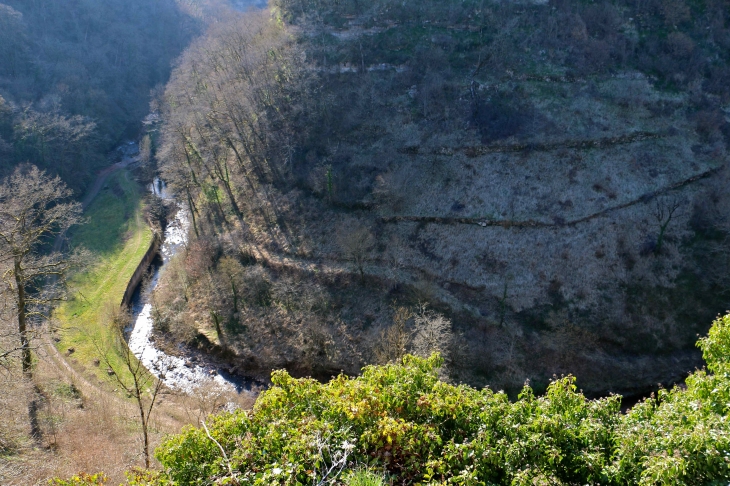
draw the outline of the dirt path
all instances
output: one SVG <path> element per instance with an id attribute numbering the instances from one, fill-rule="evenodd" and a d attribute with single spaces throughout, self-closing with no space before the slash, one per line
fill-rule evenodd
<path id="1" fill-rule="evenodd" d="M 594 139 L 585 139 L 565 140 L 547 143 L 528 143 L 500 144 L 458 147 L 440 147 L 423 150 L 418 146 L 404 147 L 397 149 L 398 153 L 409 155 L 427 154 L 431 155 L 452 156 L 460 152 L 470 158 L 480 157 L 487 154 L 496 153 L 543 152 L 552 151 L 560 149 L 575 149 L 580 150 L 601 149 L 619 145 L 624 145 L 644 141 L 665 138 L 666 134 L 642 131 L 611 137 L 605 137 Z"/>
<path id="2" fill-rule="evenodd" d="M 644 194 L 635 199 L 619 205 L 613 206 L 577 219 L 558 222 L 550 222 L 535 220 L 512 221 L 508 220 L 491 220 L 483 218 L 474 218 L 426 216 L 398 216 L 382 217 L 378 220 L 384 223 L 394 223 L 407 222 L 441 224 L 447 225 L 458 224 L 476 225 L 483 227 L 528 228 L 570 227 L 596 219 L 638 204 L 644 204 L 653 200 L 657 197 L 685 187 L 693 183 L 710 177 L 722 170 L 725 166 L 720 166 L 705 171 L 686 179 L 649 193 Z"/>
<path id="3" fill-rule="evenodd" d="M 78 386 L 84 396 L 91 397 L 107 396 L 112 398 L 118 404 L 128 405 L 128 403 L 116 394 L 107 392 L 89 381 L 69 364 L 51 341 L 49 333 L 44 333 L 43 346 L 46 355 L 61 374 Z M 140 160 L 138 158 L 125 156 L 122 160 L 100 171 L 94 183 L 82 201 L 82 207 L 85 211 L 100 192 L 109 177 L 115 173 L 131 166 Z M 53 248 L 54 252 L 60 251 L 65 239 L 65 233 L 61 233 L 56 237 Z M 137 245 L 141 244 L 141 240 L 138 235 Z"/>
<path id="4" fill-rule="evenodd" d="M 94 397 L 103 394 L 108 395 L 104 391 L 89 381 L 80 373 L 75 370 L 64 358 L 58 350 L 52 343 L 47 333 L 44 342 L 44 347 L 46 350 L 47 356 L 62 375 L 66 377 L 69 381 L 75 384 L 85 397 Z M 118 396 L 114 394 L 108 394 L 113 396 L 114 400 L 119 403 L 126 403 Z"/>
<path id="5" fill-rule="evenodd" d="M 94 183 L 82 202 L 82 208 L 85 210 L 93 201 L 110 175 L 122 169 L 129 167 L 140 160 L 138 157 L 129 157 L 125 156 L 122 160 L 100 171 Z"/>
<path id="6" fill-rule="evenodd" d="M 131 157 L 125 156 L 122 160 L 106 168 L 99 172 L 96 179 L 91 187 L 82 201 L 82 209 L 86 210 L 87 208 L 96 197 L 104 185 L 109 176 L 120 170 L 130 167 L 139 161 L 139 157 Z M 56 237 L 52 251 L 55 252 L 59 252 L 65 240 L 65 231 Z"/>
<path id="7" fill-rule="evenodd" d="M 64 357 L 52 343 L 47 333 L 44 342 L 48 360 L 46 362 L 50 361 L 55 369 L 67 380 L 78 388 L 84 398 L 99 401 L 103 398 L 112 402 L 119 409 L 125 409 L 131 416 L 136 418 L 136 411 L 134 402 L 130 399 L 125 399 L 119 394 L 106 389 L 102 386 L 93 383 L 70 365 Z M 154 415 L 154 419 L 157 425 L 162 425 L 171 431 L 182 426 L 179 416 L 180 412 L 176 407 L 170 408 L 170 394 L 166 389 L 160 399 L 169 405 L 164 407 L 156 406 Z"/>

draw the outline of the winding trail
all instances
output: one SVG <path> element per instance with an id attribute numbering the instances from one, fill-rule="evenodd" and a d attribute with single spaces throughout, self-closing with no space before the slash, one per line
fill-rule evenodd
<path id="1" fill-rule="evenodd" d="M 562 149 L 575 149 L 580 150 L 599 149 L 657 139 L 665 138 L 667 134 L 642 131 L 615 136 L 592 139 L 562 140 L 555 142 L 545 142 L 501 144 L 455 147 L 439 147 L 424 151 L 418 146 L 408 146 L 397 149 L 398 153 L 409 155 L 427 154 L 432 155 L 452 156 L 460 152 L 470 159 L 493 153 L 544 152 Z"/>
<path id="2" fill-rule="evenodd" d="M 128 157 L 124 156 L 122 160 L 100 171 L 94 183 L 82 202 L 82 209 L 86 209 L 97 196 L 109 176 L 117 172 L 118 171 L 131 166 L 139 161 L 139 157 Z"/>
<path id="3" fill-rule="evenodd" d="M 528 228 L 568 227 L 577 225 L 641 203 L 647 203 L 660 196 L 682 188 L 695 182 L 712 176 L 724 168 L 724 166 L 718 166 L 658 190 L 646 193 L 635 199 L 576 219 L 559 222 L 549 222 L 537 220 L 523 220 L 519 221 L 507 220 L 493 220 L 482 218 L 449 217 L 429 216 L 392 216 L 379 218 L 379 222 L 386 223 L 413 222 L 451 225 L 456 224 L 464 224 L 477 225 L 483 227 Z"/>
<path id="4" fill-rule="evenodd" d="M 43 348 L 47 357 L 49 357 L 59 372 L 77 385 L 85 396 L 111 396 L 117 403 L 126 405 L 127 402 L 115 394 L 107 392 L 89 381 L 80 373 L 73 368 L 66 360 L 51 341 L 49 332 L 43 332 Z M 124 155 L 122 160 L 107 167 L 99 172 L 96 179 L 82 201 L 82 209 L 86 210 L 99 193 L 109 176 L 119 171 L 132 166 L 139 161 L 139 157 L 132 157 Z M 53 252 L 60 252 L 65 239 L 65 232 L 58 234 L 54 242 Z"/>
<path id="5" fill-rule="evenodd" d="M 124 155 L 122 160 L 109 166 L 98 173 L 97 177 L 82 201 L 82 210 L 86 210 L 99 193 L 109 176 L 121 170 L 132 166 L 139 161 L 139 156 L 132 157 Z M 60 252 L 65 240 L 65 231 L 56 236 L 52 250 L 54 252 Z"/>

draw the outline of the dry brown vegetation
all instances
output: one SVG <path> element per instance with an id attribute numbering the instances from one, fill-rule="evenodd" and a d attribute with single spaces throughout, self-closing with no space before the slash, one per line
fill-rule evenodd
<path id="1" fill-rule="evenodd" d="M 444 346 L 453 379 L 515 391 L 528 378 L 540 388 L 555 373 L 576 372 L 582 388 L 592 393 L 647 391 L 659 382 L 675 382 L 700 362 L 693 340 L 730 303 L 717 275 L 723 274 L 728 195 L 717 189 L 727 177 L 727 119 L 730 32 L 727 1 L 689 2 L 440 2 L 280 0 L 272 11 L 220 25 L 185 54 L 166 91 L 167 108 L 160 155 L 162 171 L 194 217 L 196 239 L 164 280 L 158 295 L 159 328 L 175 339 L 217 350 L 244 372 L 265 374 L 273 366 L 325 377 L 340 369 L 355 373 L 361 364 L 377 361 L 377 348 L 393 331 L 393 305 L 411 309 L 424 302 L 452 322 L 452 344 Z"/>
<path id="2" fill-rule="evenodd" d="M 24 382 L 18 365 L 3 375 L 3 393 L 0 399 L 0 421 L 3 425 L 0 437 L 0 481 L 4 486 L 46 484 L 48 479 L 54 477 L 66 478 L 78 473 L 104 471 L 113 485 L 125 482 L 124 472 L 144 465 L 144 460 L 138 410 L 135 403 L 113 388 L 113 382 L 98 382 L 90 375 L 72 373 L 57 360 L 61 357 L 40 353 L 41 358 L 36 363 L 33 383 Z M 165 435 L 178 432 L 184 424 L 198 425 L 205 417 L 226 407 L 251 407 L 255 396 L 245 393 L 240 395 L 207 386 L 190 394 L 175 393 L 170 390 L 163 390 L 159 405 L 151 416 L 149 427 L 151 446 L 155 447 Z M 35 413 L 39 433 L 34 438 L 31 434 L 28 405 L 33 400 L 38 404 Z"/>
<path id="3" fill-rule="evenodd" d="M 217 356 L 236 371 L 267 380 L 270 370 L 285 367 L 297 374 L 327 378 L 341 371 L 354 374 L 366 363 L 395 361 L 407 352 L 427 356 L 437 350 L 447 357 L 456 343 L 450 321 L 427 307 L 425 303 L 410 308 L 395 304 L 385 305 L 376 297 L 364 297 L 359 291 L 367 289 L 357 269 L 346 264 L 336 272 L 314 272 L 292 271 L 291 267 L 269 268 L 250 262 L 246 264 L 215 241 L 198 239 L 190 244 L 184 253 L 177 255 L 165 269 L 155 292 L 153 314 L 161 342 L 184 343 Z M 364 309 L 370 310 L 363 316 L 356 315 Z"/>
<path id="4" fill-rule="evenodd" d="M 128 384 L 127 379 L 117 380 L 118 374 L 110 375 L 107 380 L 100 380 L 94 366 L 114 367 L 102 360 L 85 365 L 74 358 L 75 354 L 70 349 L 63 357 L 51 342 L 54 333 L 49 332 L 46 326 L 36 323 L 27 336 L 31 338 L 28 349 L 32 354 L 32 368 L 24 371 L 24 360 L 15 321 L 12 317 L 4 316 L 0 324 L 0 410 L 0 484 L 22 486 L 48 483 L 49 478 L 58 477 L 65 478 L 81 472 L 104 471 L 114 485 L 124 482 L 125 473 L 135 467 L 145 467 L 145 438 L 151 451 L 168 434 L 177 432 L 186 424 L 196 425 L 210 414 L 226 408 L 252 407 L 256 393 L 238 393 L 208 384 L 186 393 L 162 387 L 141 367 L 123 343 L 122 356 L 128 358 L 126 363 L 140 381 L 138 387 L 121 388 L 120 383 Z M 136 394 L 148 392 L 147 387 L 156 389 L 156 406 L 145 409 L 146 427 L 142 427 Z M 108 310 L 119 320 L 125 317 L 118 308 Z M 141 405 L 149 405 L 146 396 L 141 396 Z M 126 378 L 127 370 L 119 369 Z"/>

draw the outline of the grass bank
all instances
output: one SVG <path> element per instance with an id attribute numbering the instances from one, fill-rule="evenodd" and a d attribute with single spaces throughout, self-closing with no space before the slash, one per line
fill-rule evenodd
<path id="1" fill-rule="evenodd" d="M 111 334 L 107 319 L 108 309 L 119 305 L 129 280 L 150 245 L 153 235 L 142 215 L 142 189 L 127 170 L 122 170 L 109 178 L 105 186 L 85 212 L 88 223 L 77 228 L 71 235 L 70 242 L 71 247 L 85 246 L 92 254 L 92 260 L 86 270 L 74 276 L 70 282 L 70 299 L 59 307 L 55 314 L 61 329 L 57 346 L 60 352 L 67 354 L 70 348 L 75 349 L 68 358 L 74 365 L 100 377 L 106 374 L 104 370 L 94 365 L 94 361 L 99 355 L 95 343 L 111 343 Z"/>

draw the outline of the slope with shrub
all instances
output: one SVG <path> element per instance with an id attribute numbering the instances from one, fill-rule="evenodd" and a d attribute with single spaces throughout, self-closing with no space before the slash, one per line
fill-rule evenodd
<path id="1" fill-rule="evenodd" d="M 540 484 L 648 484 L 677 485 L 720 484 L 730 478 L 730 426 L 727 419 L 730 405 L 730 315 L 716 319 L 708 336 L 699 340 L 708 368 L 689 375 L 685 388 L 665 389 L 622 414 L 618 395 L 589 401 L 576 388 L 571 376 L 553 380 L 544 396 L 537 396 L 528 384 L 514 403 L 504 393 L 441 382 L 435 373 L 442 360 L 436 355 L 426 359 L 406 356 L 401 363 L 367 367 L 359 378 L 338 377 L 325 384 L 309 379 L 294 379 L 281 370 L 273 374 L 274 387 L 261 394 L 252 411 L 241 410 L 212 417 L 206 428 L 190 428 L 164 442 L 155 453 L 165 470 L 152 484 L 253 484 L 260 485 L 347 484 L 348 474 L 366 468 L 388 478 L 395 484 L 529 485 Z"/>
<path id="2" fill-rule="evenodd" d="M 392 326 L 391 304 L 410 307 L 424 302 L 450 319 L 456 341 L 444 354 L 454 379 L 476 386 L 492 385 L 516 395 L 527 378 L 542 392 L 553 374 L 574 374 L 587 395 L 647 393 L 659 383 L 675 383 L 702 361 L 693 343 L 714 316 L 728 308 L 730 205 L 727 161 L 730 16 L 726 1 L 552 2 L 281 0 L 269 12 L 220 22 L 184 54 L 166 89 L 165 125 L 160 137 L 162 173 L 193 214 L 193 230 L 199 238 L 161 289 L 170 290 L 159 301 L 160 328 L 188 341 L 198 333 L 225 342 L 234 367 L 252 373 L 283 367 L 294 374 L 356 373 L 363 365 L 378 362 L 376 344 Z M 249 278 L 270 298 L 249 297 L 241 284 Z M 195 291 L 179 292 L 178 280 Z"/>

